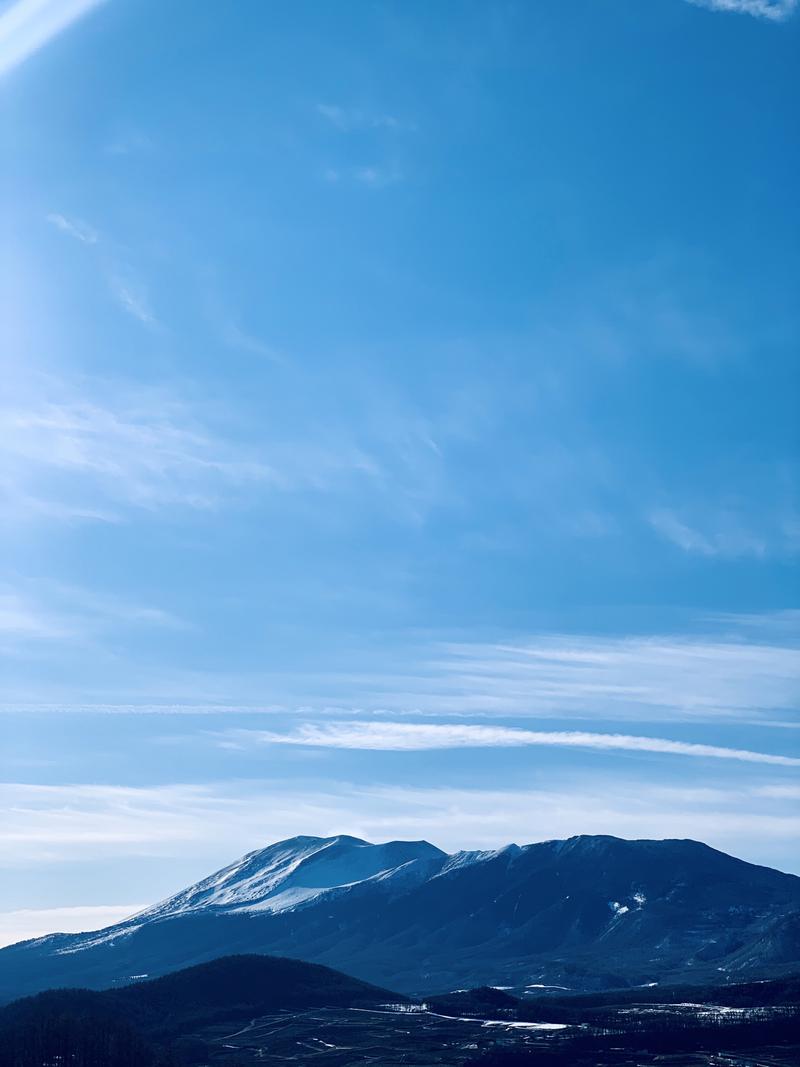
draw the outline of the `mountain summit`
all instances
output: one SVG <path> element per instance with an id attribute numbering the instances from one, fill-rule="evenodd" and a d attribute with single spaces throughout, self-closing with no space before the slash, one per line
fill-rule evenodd
<path id="1" fill-rule="evenodd" d="M 448 854 L 425 841 L 373 844 L 347 835 L 328 838 L 296 837 L 258 850 L 122 923 L 90 934 L 54 934 L 0 950 L 0 997 L 6 999 L 60 984 L 98 988 L 165 973 L 228 954 L 247 952 L 279 954 L 334 966 L 381 985 L 409 992 L 443 991 L 454 986 L 491 985 L 538 988 L 551 984 L 578 990 L 668 981 L 700 981 L 768 975 L 800 965 L 800 878 L 753 865 L 691 840 L 629 841 L 603 836 L 582 836 L 496 850 Z"/>
<path id="2" fill-rule="evenodd" d="M 136 916 L 137 921 L 194 913 L 205 910 L 230 914 L 260 911 L 274 913 L 292 910 L 329 892 L 372 880 L 398 879 L 407 885 L 423 880 L 436 864 L 441 865 L 448 855 L 425 841 L 414 842 L 396 841 L 383 844 L 373 844 L 351 836 L 342 835 L 329 838 L 298 836 L 249 853 L 236 862 Z"/>

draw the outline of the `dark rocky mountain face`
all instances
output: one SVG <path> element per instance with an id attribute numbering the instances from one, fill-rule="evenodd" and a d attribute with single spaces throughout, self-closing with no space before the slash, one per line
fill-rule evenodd
<path id="1" fill-rule="evenodd" d="M 716 981 L 787 972 L 800 964 L 800 878 L 743 862 L 694 841 L 625 841 L 608 837 L 580 837 L 488 852 L 446 854 L 425 842 L 394 842 L 375 846 L 354 838 L 297 838 L 262 849 L 132 919 L 94 934 L 53 935 L 0 950 L 0 994 L 5 1000 L 56 985 L 101 987 L 128 982 L 132 976 L 153 976 L 235 952 L 278 954 L 326 964 L 387 987 L 415 993 L 481 985 L 536 988 L 551 985 L 577 990 L 670 981 Z"/>

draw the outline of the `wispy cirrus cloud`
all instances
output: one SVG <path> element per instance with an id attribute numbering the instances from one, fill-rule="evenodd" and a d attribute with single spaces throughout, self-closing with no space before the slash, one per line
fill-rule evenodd
<path id="1" fill-rule="evenodd" d="M 357 184 L 368 188 L 381 189 L 401 182 L 404 176 L 401 170 L 395 166 L 380 164 L 339 167 L 328 167 L 324 172 L 325 181 L 331 184 L 336 184 L 344 182 Z"/>
<path id="2" fill-rule="evenodd" d="M 123 310 L 144 325 L 151 328 L 159 327 L 159 323 L 150 305 L 150 301 L 141 284 L 117 275 L 112 275 L 109 282 L 112 295 Z"/>
<path id="3" fill-rule="evenodd" d="M 385 507 L 407 521 L 417 522 L 435 498 L 442 459 L 427 422 L 390 409 L 371 410 L 357 429 L 335 414 L 311 414 L 298 424 L 250 424 L 243 431 L 241 415 L 204 396 L 184 397 L 187 385 L 149 385 L 84 377 L 69 381 L 51 374 L 11 375 L 0 408 L 0 499 L 5 498 L 6 513 L 11 519 L 121 522 L 134 510 L 141 512 L 179 507 L 207 511 L 235 498 L 281 492 L 312 493 L 363 491 L 379 499 Z"/>
<path id="4" fill-rule="evenodd" d="M 0 76 L 10 71 L 99 5 L 106 0 L 15 0 L 0 15 Z"/>
<path id="5" fill-rule="evenodd" d="M 37 639 L 62 639 L 70 634 L 68 628 L 54 615 L 18 592 L 6 590 L 0 593 L 0 652 L 9 636 L 26 640 Z"/>
<path id="6" fill-rule="evenodd" d="M 106 594 L 53 581 L 18 580 L 13 584 L 7 582 L 0 589 L 0 655 L 12 654 L 16 648 L 30 651 L 33 642 L 56 643 L 86 642 L 111 629 L 136 626 L 182 629 L 187 625 L 169 612 L 157 607 Z"/>
<path id="7" fill-rule="evenodd" d="M 394 131 L 404 129 L 413 129 L 413 124 L 408 123 L 389 113 L 373 111 L 361 108 L 345 107 L 341 105 L 332 103 L 317 103 L 315 112 L 341 132 L 349 132 L 360 129 L 385 130 Z"/>
<path id="8" fill-rule="evenodd" d="M 273 346 L 246 330 L 234 318 L 218 316 L 218 320 L 215 324 L 219 329 L 221 340 L 229 347 L 251 355 L 262 357 L 278 365 L 286 365 L 287 361 L 284 355 Z"/>
<path id="9" fill-rule="evenodd" d="M 514 840 L 519 844 L 583 833 L 610 833 L 626 837 L 693 837 L 756 861 L 783 843 L 789 855 L 800 834 L 800 816 L 786 810 L 785 800 L 760 794 L 758 785 L 733 789 L 671 787 L 606 776 L 562 782 L 556 788 L 494 789 L 361 784 L 317 779 L 313 781 L 221 781 L 210 784 L 161 784 L 137 787 L 87 784 L 43 785 L 0 783 L 0 863 L 4 868 L 41 866 L 85 860 L 144 856 L 203 857 L 200 873 L 232 861 L 238 854 L 295 834 L 349 834 L 374 840 L 424 837 L 446 849 L 500 847 Z"/>
<path id="10" fill-rule="evenodd" d="M 355 721 L 332 723 L 306 723 L 289 732 L 237 730 L 223 734 L 219 743 L 226 745 L 283 744 L 328 748 L 385 751 L 419 751 L 440 749 L 545 746 L 661 754 L 730 760 L 800 768 L 800 758 L 713 745 L 691 743 L 644 736 L 580 731 L 538 731 L 493 725 Z"/>
<path id="11" fill-rule="evenodd" d="M 71 848 L 76 858 L 85 858 L 106 849 L 109 855 L 162 855 L 177 842 L 188 844 L 206 836 L 202 828 L 204 817 L 209 819 L 209 838 L 223 812 L 230 809 L 230 802 L 222 795 L 202 786 L 165 785 L 145 787 L 88 784 L 48 785 L 0 783 L 0 809 L 3 813 L 0 839 L 3 843 L 2 852 L 7 866 L 39 860 L 44 863 L 67 858 Z"/>
<path id="12" fill-rule="evenodd" d="M 482 696 L 495 708 L 515 706 L 518 711 L 590 714 L 593 707 L 610 716 L 661 718 L 681 714 L 691 717 L 740 717 L 760 710 L 793 709 L 800 689 L 800 671 L 795 630 L 778 641 L 753 641 L 720 634 L 614 636 L 544 635 L 525 641 L 481 645 L 451 644 L 442 665 L 450 664 L 450 688 L 477 698 L 472 707 L 477 711 Z"/>
<path id="13" fill-rule="evenodd" d="M 689 524 L 677 511 L 663 508 L 650 512 L 647 518 L 653 529 L 663 537 L 688 553 L 711 557 L 735 558 L 745 556 L 764 557 L 769 547 L 766 538 L 753 532 L 736 516 L 728 512 L 722 512 L 713 516 L 713 528 L 704 532 L 694 524 Z"/>
<path id="14" fill-rule="evenodd" d="M 118 664 L 111 683 L 95 674 L 91 688 L 59 693 L 60 708 L 112 713 L 211 714 L 223 710 L 247 713 L 294 714 L 300 709 L 310 718 L 410 718 L 432 720 L 438 717 L 556 719 L 573 723 L 681 722 L 688 724 L 725 722 L 759 724 L 765 727 L 796 726 L 800 671 L 795 613 L 714 619 L 714 629 L 694 636 L 663 634 L 620 636 L 546 633 L 494 642 L 449 641 L 439 632 L 421 643 L 417 636 L 378 649 L 363 643 L 340 650 L 337 669 L 305 664 L 301 670 L 218 672 L 202 670 L 167 670 L 143 681 L 137 671 L 122 672 Z M 13 695 L 15 707 L 53 703 L 52 690 L 31 680 Z"/>
<path id="15" fill-rule="evenodd" d="M 777 22 L 786 21 L 797 9 L 799 0 L 689 0 L 693 5 L 707 8 L 714 11 L 740 13 Z"/>
<path id="16" fill-rule="evenodd" d="M 64 517 L 118 517 L 120 508 L 152 509 L 172 505 L 211 508 L 230 487 L 270 479 L 272 474 L 265 463 L 206 427 L 189 405 L 161 389 L 129 390 L 111 383 L 85 382 L 81 391 L 53 378 L 40 379 L 38 390 L 22 388 L 16 397 L 8 397 L 0 412 L 3 445 L 0 449 L 0 490 L 6 498 L 9 516 L 25 518 L 62 513 Z"/>
<path id="17" fill-rule="evenodd" d="M 433 638 L 428 645 L 394 650 L 386 670 L 364 668 L 370 661 L 369 649 L 359 654 L 361 669 L 304 678 L 305 688 L 295 690 L 297 703 L 327 708 L 378 710 L 386 714 L 534 716 L 587 719 L 668 721 L 678 716 L 690 721 L 774 718 L 794 715 L 800 688 L 797 628 L 793 614 L 780 613 L 781 627 L 749 621 L 745 628 L 729 619 L 695 635 L 656 634 L 642 635 L 540 634 L 492 642 L 459 642 Z"/>
<path id="18" fill-rule="evenodd" d="M 323 169 L 323 178 L 330 184 L 356 185 L 371 189 L 381 189 L 397 184 L 404 179 L 403 169 L 394 157 L 397 149 L 396 141 L 391 150 L 387 151 L 386 139 L 388 135 L 414 131 L 414 124 L 387 113 L 364 108 L 348 107 L 332 103 L 318 103 L 315 112 L 341 135 L 358 135 L 359 143 L 369 141 L 367 146 L 362 145 L 359 155 L 361 161 L 354 161 L 351 155 Z"/>
<path id="19" fill-rule="evenodd" d="M 151 329 L 160 329 L 161 325 L 153 309 L 145 286 L 137 278 L 129 266 L 119 262 L 119 251 L 114 248 L 113 242 L 101 241 L 99 232 L 91 225 L 81 220 L 56 212 L 50 212 L 45 220 L 61 232 L 84 245 L 97 246 L 94 251 L 97 268 L 103 277 L 114 300 L 121 309 L 140 323 Z"/>
<path id="20" fill-rule="evenodd" d="M 46 216 L 47 221 L 62 232 L 85 244 L 96 244 L 98 240 L 98 234 L 96 230 L 81 220 L 70 218 L 62 214 L 54 212 Z"/>

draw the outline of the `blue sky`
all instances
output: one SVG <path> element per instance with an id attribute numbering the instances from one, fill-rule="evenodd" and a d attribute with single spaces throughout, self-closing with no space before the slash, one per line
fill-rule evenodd
<path id="1" fill-rule="evenodd" d="M 745 858 L 800 872 L 797 456 L 798 6 L 793 0 L 540 0 L 528 2 L 162 3 L 155 0 L 19 0 L 0 6 L 3 178 L 0 633 L 2 730 L 0 939 L 103 924 L 268 841 L 298 833 L 427 838 L 446 848 L 485 847 L 581 833 L 698 837 Z"/>

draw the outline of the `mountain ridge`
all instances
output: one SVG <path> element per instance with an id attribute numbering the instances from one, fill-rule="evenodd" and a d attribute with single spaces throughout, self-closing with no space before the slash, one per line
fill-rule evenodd
<path id="1" fill-rule="evenodd" d="M 325 838 L 298 836 L 253 851 L 191 886 L 111 927 L 85 934 L 53 934 L 0 949 L 0 997 L 7 999 L 56 984 L 96 987 L 124 983 L 139 974 L 156 975 L 235 952 L 258 952 L 300 958 L 344 970 L 373 983 L 411 993 L 469 985 L 530 985 L 551 983 L 582 989 L 668 980 L 703 981 L 728 975 L 739 978 L 797 967 L 800 956 L 800 877 L 745 862 L 692 839 L 629 840 L 603 835 L 584 835 L 492 850 L 446 853 L 426 841 L 393 841 L 376 844 L 346 835 Z"/>
<path id="2" fill-rule="evenodd" d="M 427 842 L 394 841 L 375 844 L 347 835 L 338 835 L 328 838 L 296 836 L 248 853 L 239 860 L 169 898 L 131 917 L 135 919 L 195 910 L 200 907 L 279 910 L 298 906 L 320 893 L 381 876 L 433 858 L 445 858 L 447 854 Z M 332 881 L 338 873 L 346 877 L 345 881 Z"/>

